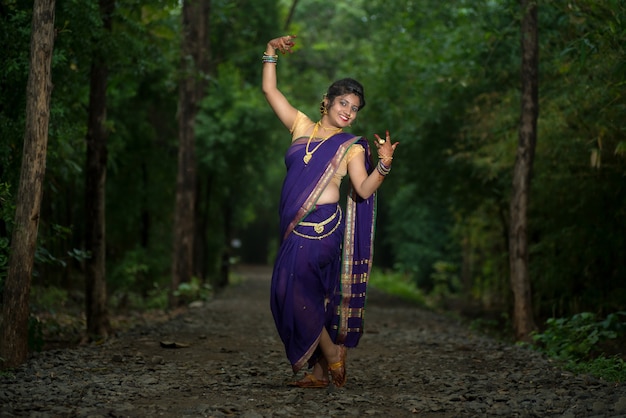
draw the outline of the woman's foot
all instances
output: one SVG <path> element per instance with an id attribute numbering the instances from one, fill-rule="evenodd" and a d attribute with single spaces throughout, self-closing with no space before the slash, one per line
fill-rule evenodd
<path id="1" fill-rule="evenodd" d="M 313 368 L 312 373 L 305 372 L 305 376 L 301 379 L 295 382 L 290 383 L 291 386 L 294 386 L 308 388 L 321 388 L 329 386 L 330 381 L 328 368 L 328 364 L 326 360 L 322 358 L 315 364 Z"/>
<path id="2" fill-rule="evenodd" d="M 328 367 L 328 363 L 325 358 L 321 357 L 318 362 L 314 365 L 313 370 L 313 375 L 317 378 L 321 380 L 325 380 L 329 381 L 330 377 Z"/>
<path id="3" fill-rule="evenodd" d="M 303 378 L 297 381 L 289 383 L 288 385 L 303 388 L 325 388 L 329 386 L 330 382 L 328 379 L 319 379 L 312 374 L 306 372 Z"/>
<path id="4" fill-rule="evenodd" d="M 329 365 L 328 369 L 331 375 L 335 387 L 341 387 L 345 385 L 347 379 L 346 368 L 346 364 L 347 348 L 342 345 L 337 345 L 337 356 L 329 361 Z"/>

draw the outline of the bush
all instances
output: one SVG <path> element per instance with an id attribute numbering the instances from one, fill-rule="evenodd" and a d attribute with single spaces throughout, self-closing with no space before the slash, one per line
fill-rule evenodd
<path id="1" fill-rule="evenodd" d="M 180 298 L 183 303 L 189 303 L 195 301 L 205 301 L 211 298 L 213 294 L 213 290 L 209 283 L 201 283 L 200 279 L 194 276 L 189 282 L 180 283 L 179 287 L 174 293 L 174 295 Z"/>
<path id="2" fill-rule="evenodd" d="M 372 270 L 369 281 L 372 286 L 389 294 L 398 296 L 406 300 L 411 301 L 423 306 L 426 304 L 423 293 L 418 289 L 414 281 L 407 275 L 399 273 L 392 273 L 382 272 L 378 270 Z"/>
<path id="3" fill-rule="evenodd" d="M 569 318 L 551 318 L 546 321 L 546 328 L 544 332 L 533 334 L 535 348 L 553 358 L 564 362 L 566 368 L 576 372 L 586 372 L 605 379 L 621 381 L 626 380 L 626 365 L 621 357 L 613 356 L 607 357 L 602 348 L 604 342 L 626 337 L 626 311 L 609 314 L 605 319 L 599 319 L 596 314 L 585 312 L 577 314 Z"/>

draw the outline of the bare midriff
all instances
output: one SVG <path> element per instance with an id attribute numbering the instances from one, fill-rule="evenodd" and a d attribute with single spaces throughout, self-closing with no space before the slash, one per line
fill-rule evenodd
<path id="1" fill-rule="evenodd" d="M 324 190 L 320 196 L 316 204 L 320 205 L 322 204 L 337 203 L 340 197 L 340 191 L 336 184 L 330 182 Z"/>

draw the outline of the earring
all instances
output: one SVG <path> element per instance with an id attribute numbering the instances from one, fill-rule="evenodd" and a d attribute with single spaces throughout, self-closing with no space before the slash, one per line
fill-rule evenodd
<path id="1" fill-rule="evenodd" d="M 328 114 L 328 111 L 326 106 L 324 102 L 322 101 L 320 105 L 320 114 L 323 116 Z"/>

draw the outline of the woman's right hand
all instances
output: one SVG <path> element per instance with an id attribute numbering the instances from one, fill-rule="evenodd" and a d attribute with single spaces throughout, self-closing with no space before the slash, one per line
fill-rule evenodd
<path id="1" fill-rule="evenodd" d="M 296 35 L 286 35 L 273 39 L 268 42 L 268 48 L 272 48 L 274 51 L 278 50 L 284 54 L 288 52 L 290 53 L 294 52 L 291 49 L 296 43 L 292 40 L 296 38 Z"/>

